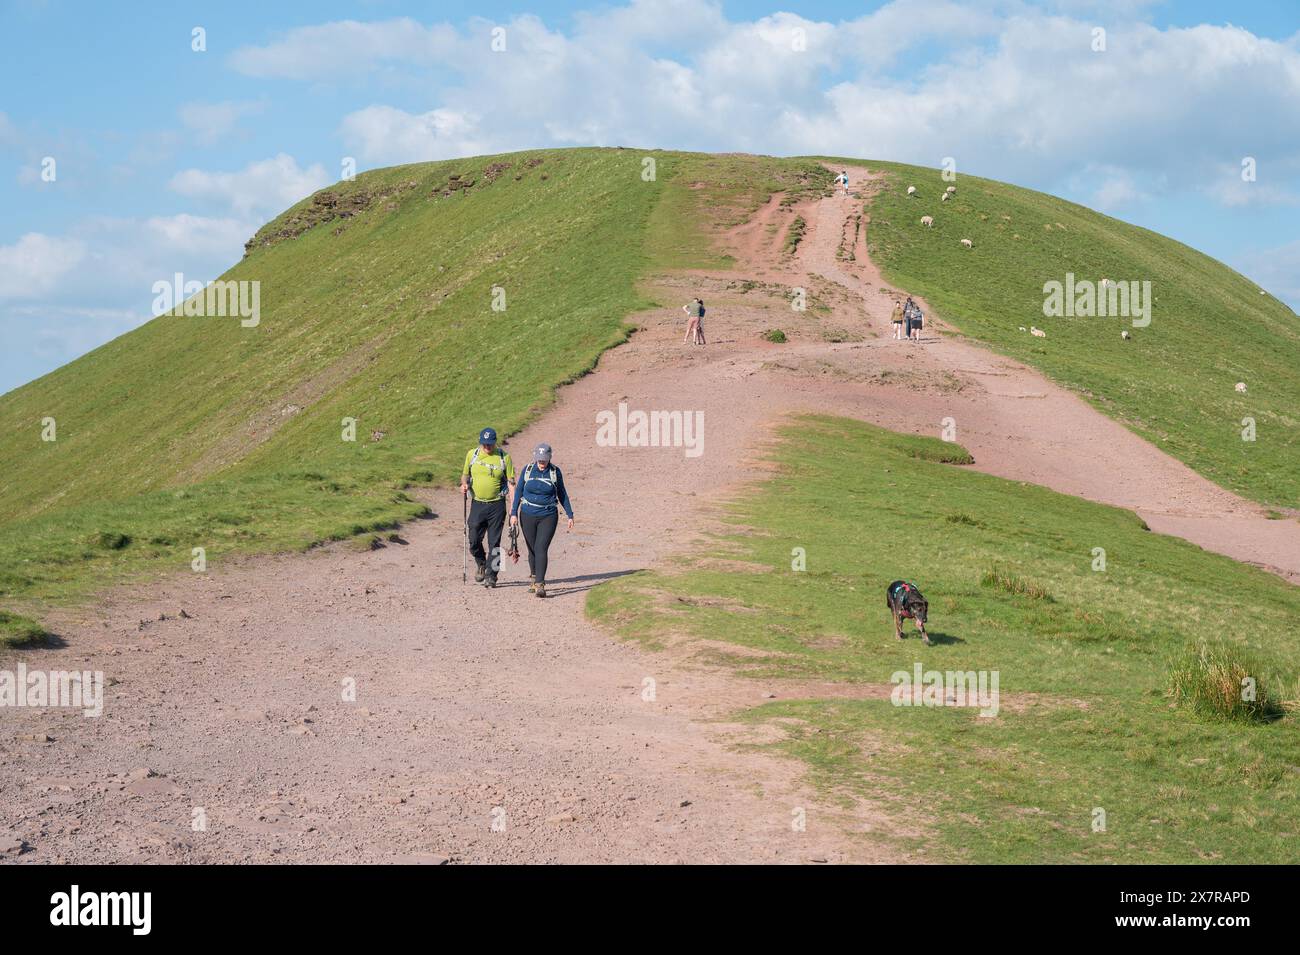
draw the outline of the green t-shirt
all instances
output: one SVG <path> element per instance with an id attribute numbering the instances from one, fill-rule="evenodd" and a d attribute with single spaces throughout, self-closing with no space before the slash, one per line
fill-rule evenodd
<path id="1" fill-rule="evenodd" d="M 461 479 L 468 478 L 472 494 L 475 500 L 486 502 L 494 501 L 505 497 L 508 492 L 507 481 L 513 483 L 515 479 L 515 472 L 510 456 L 499 447 L 489 454 L 480 447 L 470 448 L 466 456 Z"/>

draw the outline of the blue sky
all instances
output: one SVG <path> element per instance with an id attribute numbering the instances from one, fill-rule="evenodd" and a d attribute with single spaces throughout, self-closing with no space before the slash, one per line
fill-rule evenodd
<path id="1" fill-rule="evenodd" d="M 32 379 L 149 319 L 153 283 L 182 271 L 188 279 L 212 280 L 241 257 L 243 243 L 265 219 L 339 176 L 346 155 L 361 168 L 538 146 L 618 145 L 796 154 L 841 154 L 935 165 L 953 155 L 960 170 L 1049 191 L 1178 238 L 1229 263 L 1300 309 L 1300 3 L 1284 2 L 905 0 L 883 3 L 638 0 L 603 3 L 364 2 L 172 4 L 2 0 L 0 21 L 0 393 Z M 504 28 L 505 52 L 490 50 L 492 27 Z M 1256 181 L 1241 181 L 1244 157 L 1257 161 Z M 192 50 L 192 28 L 206 30 L 206 51 Z M 1091 49 L 1096 27 L 1106 30 L 1106 50 Z M 46 157 L 55 159 L 55 181 L 41 179 Z"/>

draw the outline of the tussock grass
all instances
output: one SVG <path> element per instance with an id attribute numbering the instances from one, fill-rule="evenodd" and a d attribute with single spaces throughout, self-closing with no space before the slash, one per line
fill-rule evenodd
<path id="1" fill-rule="evenodd" d="M 997 565 L 993 565 L 985 569 L 981 576 L 980 581 L 983 586 L 990 587 L 1012 595 L 1025 596 L 1031 599 L 1053 602 L 1053 598 L 1044 585 L 1023 578 Z"/>
<path id="2" fill-rule="evenodd" d="M 1253 662 L 1238 648 L 1223 643 L 1202 641 L 1190 647 L 1171 667 L 1168 692 L 1174 701 L 1210 718 L 1249 723 L 1264 723 L 1280 719 L 1284 714 L 1283 704 L 1270 693 L 1258 664 Z"/>
<path id="3" fill-rule="evenodd" d="M 0 647 L 11 648 L 20 648 L 42 643 L 47 639 L 47 633 L 37 621 L 18 615 L 0 611 Z"/>

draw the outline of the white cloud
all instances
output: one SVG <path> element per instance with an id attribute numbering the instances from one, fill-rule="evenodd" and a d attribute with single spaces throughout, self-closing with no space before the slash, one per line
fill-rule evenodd
<path id="1" fill-rule="evenodd" d="M 478 117 L 448 109 L 438 109 L 416 115 L 388 106 L 372 106 L 347 115 L 342 122 L 341 131 L 345 144 L 364 162 L 380 165 L 461 157 L 492 151 L 491 140 L 479 130 Z"/>
<path id="2" fill-rule="evenodd" d="M 6 344 L 0 363 L 0 391 L 90 350 L 150 320 L 154 282 L 173 281 L 175 273 L 182 273 L 186 280 L 211 281 L 241 259 L 244 243 L 258 227 L 258 221 L 181 214 L 143 218 L 91 217 L 80 222 L 64 236 L 25 235 L 15 245 L 0 247 L 0 336 Z"/>
<path id="3" fill-rule="evenodd" d="M 1282 164 L 1266 162 L 1255 167 L 1255 178 L 1249 181 L 1242 178 L 1243 170 L 1241 164 L 1226 164 L 1204 187 L 1204 192 L 1221 205 L 1229 207 L 1262 206 L 1288 206 L 1300 204 L 1300 194 L 1295 191 L 1294 184 L 1300 181 L 1300 156 L 1293 162 Z"/>
<path id="4" fill-rule="evenodd" d="M 86 257 L 86 246 L 79 240 L 54 237 L 34 232 L 23 235 L 16 243 L 0 247 L 0 299 L 35 299 L 50 294 L 62 279 L 79 266 Z"/>
<path id="5" fill-rule="evenodd" d="M 191 168 L 178 173 L 169 182 L 170 189 L 184 196 L 214 201 L 223 204 L 241 217 L 274 215 L 308 195 L 329 184 L 331 180 L 320 163 L 301 169 L 293 157 L 282 153 L 271 159 L 251 163 L 239 172 L 213 172 Z"/>
<path id="6" fill-rule="evenodd" d="M 1286 244 L 1249 255 L 1235 263 L 1240 271 L 1260 283 L 1261 288 L 1289 304 L 1293 311 L 1300 310 L 1300 239 Z"/>
<path id="7" fill-rule="evenodd" d="M 265 109 L 265 102 L 244 102 L 225 101 L 213 103 L 191 102 L 180 107 L 179 115 L 185 127 L 196 134 L 200 144 L 209 145 L 230 137 L 234 133 L 241 118 L 261 112 Z"/>
<path id="8" fill-rule="evenodd" d="M 20 138 L 17 128 L 9 118 L 6 113 L 0 111 L 0 147 L 10 147 L 15 146 L 20 142 Z"/>
<path id="9" fill-rule="evenodd" d="M 254 77 L 349 82 L 354 81 L 357 71 L 369 70 L 386 61 L 413 61 L 434 65 L 440 57 L 452 52 L 457 38 L 455 29 L 446 25 L 424 26 L 408 17 L 384 22 L 366 23 L 348 20 L 293 29 L 278 41 L 265 46 L 239 48 L 229 58 L 229 63 L 238 72 Z"/>
<path id="10" fill-rule="evenodd" d="M 1159 29 L 1140 20 L 1145 3 L 1058 3 L 1054 14 L 1010 0 L 974 4 L 897 0 L 854 20 L 831 24 L 784 12 L 742 23 L 726 20 L 720 4 L 703 0 L 636 0 L 628 5 L 579 14 L 567 34 L 528 14 L 505 21 L 507 52 L 491 51 L 489 21 L 474 21 L 464 29 L 399 20 L 368 24 L 347 21 L 297 29 L 269 46 L 244 48 L 233 55 L 236 67 L 255 74 L 355 82 L 371 66 L 411 79 L 430 69 L 444 70 L 424 111 L 377 103 L 345 116 L 340 129 L 346 143 L 368 162 L 396 163 L 543 145 L 640 144 L 704 150 L 741 149 L 782 154 L 835 153 L 934 164 L 952 155 L 961 169 L 1047 186 L 1113 169 L 1104 181 L 1091 181 L 1088 195 L 1113 209 L 1167 191 L 1198 191 L 1228 205 L 1245 198 L 1219 186 L 1223 167 L 1247 154 L 1275 157 L 1278 171 L 1300 164 L 1300 49 L 1229 25 Z M 1097 19 L 1107 22 L 1107 51 L 1092 51 L 1092 30 Z"/>

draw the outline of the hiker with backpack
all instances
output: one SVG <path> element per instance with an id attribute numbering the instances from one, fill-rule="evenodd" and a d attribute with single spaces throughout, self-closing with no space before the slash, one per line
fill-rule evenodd
<path id="1" fill-rule="evenodd" d="M 475 580 L 489 588 L 496 587 L 501 561 L 500 544 L 506 516 L 507 498 L 515 486 L 515 470 L 509 454 L 497 446 L 497 435 L 493 428 L 484 428 L 479 436 L 479 443 L 466 454 L 461 483 L 462 494 L 471 502 L 466 521 L 469 554 L 474 558 L 476 565 Z M 483 545 L 485 535 L 487 543 L 486 552 Z"/>
<path id="2" fill-rule="evenodd" d="M 558 525 L 558 510 L 562 506 L 567 516 L 567 527 L 571 532 L 574 521 L 573 512 L 560 470 L 552 464 L 552 447 L 542 442 L 533 451 L 533 463 L 525 467 L 515 488 L 510 519 L 512 528 L 517 525 L 521 527 L 527 545 L 530 574 L 530 591 L 540 598 L 546 596 L 545 584 L 548 565 L 548 550 Z"/>
<path id="3" fill-rule="evenodd" d="M 913 331 L 920 319 L 920 309 L 909 295 L 903 307 L 903 316 L 905 324 L 904 338 L 910 340 L 914 339 Z"/>
<path id="4" fill-rule="evenodd" d="M 702 322 L 705 312 L 704 302 L 697 297 L 682 308 L 687 312 L 689 319 L 684 343 L 692 343 L 702 345 L 706 344 Z"/>

